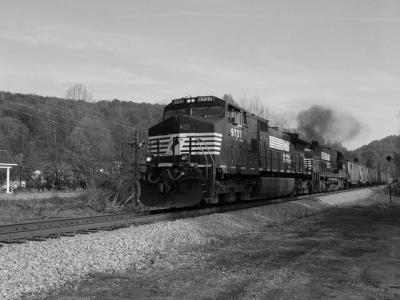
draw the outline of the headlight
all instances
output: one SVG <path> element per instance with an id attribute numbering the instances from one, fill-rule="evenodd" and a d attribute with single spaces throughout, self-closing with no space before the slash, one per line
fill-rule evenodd
<path id="1" fill-rule="evenodd" d="M 151 162 L 152 160 L 152 156 L 147 156 L 146 158 L 146 162 Z"/>
<path id="2" fill-rule="evenodd" d="M 183 154 L 181 157 L 182 162 L 183 161 L 187 161 L 188 159 L 188 155 L 187 154 Z"/>

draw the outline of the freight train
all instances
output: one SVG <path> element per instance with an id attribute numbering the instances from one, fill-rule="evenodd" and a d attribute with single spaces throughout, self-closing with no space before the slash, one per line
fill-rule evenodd
<path id="1" fill-rule="evenodd" d="M 165 107 L 163 119 L 148 130 L 146 166 L 141 178 L 141 202 L 150 206 L 190 206 L 202 203 L 211 204 L 261 198 L 276 197 L 339 190 L 357 186 L 376 184 L 388 180 L 387 175 L 357 163 L 345 160 L 342 153 L 321 144 L 316 141 L 310 142 L 303 139 L 296 133 L 269 126 L 268 120 L 259 117 L 247 111 L 231 101 L 212 96 L 177 98 Z"/>

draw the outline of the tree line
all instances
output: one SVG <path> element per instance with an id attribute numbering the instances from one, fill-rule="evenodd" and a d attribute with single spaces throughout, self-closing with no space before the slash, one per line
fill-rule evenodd
<path id="1" fill-rule="evenodd" d="M 14 178 L 18 177 L 22 168 L 26 180 L 35 171 L 41 171 L 46 178 L 46 182 L 52 186 L 84 180 L 92 180 L 102 175 L 106 175 L 114 169 L 119 168 L 122 163 L 132 160 L 132 149 L 130 145 L 135 138 L 135 133 L 138 132 L 139 137 L 144 139 L 147 133 L 147 128 L 161 119 L 162 115 L 163 105 L 118 100 L 90 102 L 82 100 L 60 98 L 4 92 L 0 92 L 0 148 L 9 151 L 19 165 L 19 168 L 14 168 L 13 172 Z"/>

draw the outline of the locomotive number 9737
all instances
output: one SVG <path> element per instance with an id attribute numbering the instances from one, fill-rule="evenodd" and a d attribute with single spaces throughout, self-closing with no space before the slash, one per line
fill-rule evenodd
<path id="1" fill-rule="evenodd" d="M 238 138 L 241 138 L 242 136 L 242 134 L 241 130 L 235 128 L 231 128 L 230 132 L 231 136 Z"/>

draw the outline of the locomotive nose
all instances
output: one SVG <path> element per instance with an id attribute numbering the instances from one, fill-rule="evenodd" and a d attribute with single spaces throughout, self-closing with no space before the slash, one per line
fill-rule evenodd
<path id="1" fill-rule="evenodd" d="M 196 117 L 190 116 L 181 115 L 168 118 L 149 129 L 148 146 L 148 153 L 151 157 L 151 161 L 147 166 L 147 177 L 141 181 L 142 193 L 142 203 L 147 206 L 153 206 L 160 207 L 164 206 L 171 207 L 187 206 L 189 202 L 191 206 L 200 203 L 202 196 L 202 183 L 207 180 L 208 173 L 203 170 L 199 170 L 199 167 L 207 164 L 211 160 L 210 156 L 220 152 L 222 140 L 222 134 L 216 133 L 213 121 L 205 118 Z"/>
<path id="2" fill-rule="evenodd" d="M 189 161 L 196 162 L 200 159 L 196 156 L 203 155 L 219 154 L 222 138 L 222 134 L 216 133 L 214 124 L 212 120 L 205 119 L 182 115 L 180 116 L 174 116 L 164 120 L 158 124 L 149 129 L 148 148 L 149 161 L 153 164 L 161 164 L 169 165 Z"/>

